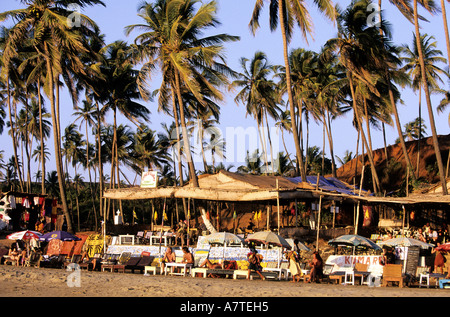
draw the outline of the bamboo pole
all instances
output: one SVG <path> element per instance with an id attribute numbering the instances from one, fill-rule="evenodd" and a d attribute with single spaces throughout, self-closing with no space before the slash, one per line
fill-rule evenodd
<path id="1" fill-rule="evenodd" d="M 316 230 L 317 230 L 316 245 L 316 250 L 317 252 L 319 248 L 318 245 L 319 241 L 320 223 L 321 216 L 322 200 L 323 195 L 320 195 L 319 202 L 318 218 Z"/>
<path id="2" fill-rule="evenodd" d="M 280 212 L 279 195 L 279 188 L 278 179 L 276 179 L 277 198 L 277 205 L 278 221 L 278 234 L 280 231 Z"/>

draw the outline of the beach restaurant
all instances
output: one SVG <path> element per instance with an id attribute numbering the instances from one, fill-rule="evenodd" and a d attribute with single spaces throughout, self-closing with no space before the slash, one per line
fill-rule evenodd
<path id="1" fill-rule="evenodd" d="M 442 217 L 447 220 L 449 202 L 447 198 L 436 194 L 418 195 L 405 198 L 377 197 L 364 190 L 332 178 L 317 176 L 308 177 L 306 182 L 302 182 L 300 178 L 288 178 L 279 176 L 253 175 L 234 173 L 222 171 L 214 175 L 199 175 L 199 187 L 194 187 L 190 184 L 180 187 L 167 187 L 155 186 L 151 188 L 137 187 L 106 190 L 102 198 L 126 200 L 165 199 L 194 199 L 199 201 L 226 202 L 239 206 L 239 204 L 258 203 L 268 206 L 263 222 L 267 225 L 263 229 L 276 231 L 282 235 L 287 232 L 284 228 L 280 228 L 282 209 L 294 203 L 295 208 L 300 203 L 304 203 L 308 206 L 315 206 L 317 226 L 313 232 L 317 238 L 332 234 L 340 234 L 334 227 L 334 214 L 333 218 L 333 229 L 322 229 L 320 221 L 323 206 L 339 206 L 341 213 L 348 213 L 352 215 L 348 218 L 356 222 L 346 224 L 352 225 L 355 234 L 364 224 L 364 206 L 371 206 L 375 210 L 382 207 L 403 209 L 403 217 L 400 221 L 400 228 L 405 230 L 409 225 L 409 215 L 406 211 L 412 208 L 419 210 L 442 210 Z M 211 246 L 204 242 L 200 236 L 197 246 L 193 248 L 196 258 L 200 260 L 204 258 L 215 259 L 225 258 L 231 260 L 243 261 L 248 251 L 247 247 L 238 246 L 226 248 Z M 132 242 L 125 244 L 117 240 L 108 247 L 108 253 L 120 253 L 124 251 L 131 252 L 137 255 L 143 252 L 147 252 L 156 257 L 160 257 L 164 253 L 166 246 L 164 242 L 154 245 L 137 245 Z M 266 261 L 281 261 L 280 252 L 277 248 L 267 248 L 261 250 Z M 380 256 L 366 255 L 363 261 L 376 268 L 380 268 L 378 261 Z M 333 257 L 333 261 L 341 262 L 345 266 L 347 262 L 356 261 L 354 256 Z M 178 256 L 182 256 L 181 251 L 174 249 Z M 378 221 L 373 221 L 371 226 L 377 226 Z M 294 209 L 297 217 L 297 208 Z"/>

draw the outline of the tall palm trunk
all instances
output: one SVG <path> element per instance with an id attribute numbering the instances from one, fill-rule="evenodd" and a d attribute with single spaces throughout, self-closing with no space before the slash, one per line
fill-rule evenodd
<path id="1" fill-rule="evenodd" d="M 41 193 L 43 196 L 46 192 L 45 187 L 45 151 L 43 131 L 42 112 L 42 104 L 40 86 L 40 80 L 39 78 L 37 82 L 38 94 L 39 116 L 39 127 L 40 135 L 41 157 L 41 188 Z"/>
<path id="2" fill-rule="evenodd" d="M 97 215 L 94 196 L 94 192 L 92 184 L 91 170 L 90 161 L 89 145 L 88 130 L 88 121 L 87 119 L 85 123 L 86 139 L 86 164 L 88 168 L 89 183 L 89 187 L 91 194 L 91 198 L 94 215 L 95 225 L 96 230 L 97 228 Z"/>
<path id="3" fill-rule="evenodd" d="M 290 67 L 289 63 L 288 50 L 288 46 L 285 25 L 285 20 L 283 6 L 283 1 L 279 0 L 278 3 L 278 10 L 280 18 L 280 26 L 282 35 L 283 43 L 283 49 L 285 66 L 286 74 L 286 87 L 288 94 L 288 98 L 290 110 L 291 122 L 294 141 L 296 152 L 297 160 L 300 171 L 297 170 L 297 175 L 300 174 L 302 181 L 306 181 L 306 173 L 305 168 L 303 162 L 303 156 L 300 145 L 300 141 L 295 118 L 295 105 L 292 92 L 291 81 Z"/>
<path id="4" fill-rule="evenodd" d="M 175 71 L 175 78 L 176 90 L 178 101 L 179 108 L 180 112 L 180 119 L 182 130 L 183 139 L 183 143 L 185 150 L 187 162 L 189 170 L 190 179 L 192 182 L 193 187 L 199 187 L 198 178 L 196 174 L 194 164 L 191 153 L 190 146 L 190 142 L 188 136 L 185 117 L 183 101 L 181 91 L 180 76 L 178 72 L 179 71 Z"/>
<path id="5" fill-rule="evenodd" d="M 99 176 L 99 213 L 100 215 L 103 219 L 103 221 L 107 221 L 104 215 L 104 209 L 102 204 L 103 190 L 104 187 L 103 182 L 103 165 L 102 161 L 101 140 L 101 125 L 100 114 L 100 110 L 98 102 L 96 102 L 97 114 L 97 136 L 98 148 L 97 152 L 98 152 Z"/>
<path id="6" fill-rule="evenodd" d="M 395 120 L 397 132 L 398 133 L 401 146 L 405 158 L 407 169 L 407 171 L 409 167 L 409 173 L 412 177 L 413 181 L 415 181 L 416 177 L 406 146 L 401 128 L 401 125 L 399 116 L 397 106 L 394 99 L 390 77 L 388 70 L 384 70 L 387 77 L 388 91 L 389 97 Z M 379 16 L 380 24 L 382 21 L 381 8 L 382 0 L 378 0 L 379 9 Z M 385 150 L 384 148 L 386 159 L 386 167 L 388 164 L 388 160 L 386 146 L 386 141 L 385 144 Z M 384 122 L 383 124 L 383 135 L 385 135 Z M 383 31 L 380 27 L 380 33 L 383 37 Z M 417 170 L 417 176 L 420 171 Z M 418 169 L 418 161 L 417 163 L 417 169 Z M 420 135 L 419 138 L 420 140 Z"/>
<path id="7" fill-rule="evenodd" d="M 352 74 L 349 72 L 347 72 L 347 77 L 349 81 L 350 89 L 352 97 L 353 102 L 352 102 L 356 120 L 357 120 L 358 127 L 360 131 L 364 146 L 368 149 L 370 149 L 369 148 L 367 140 L 364 132 L 362 128 L 361 118 L 359 115 L 358 109 L 356 103 L 355 94 L 353 84 Z M 367 152 L 371 169 L 374 185 L 375 191 L 376 193 L 380 191 L 380 185 L 375 166 L 373 158 L 373 153 L 369 150 Z"/>
<path id="8" fill-rule="evenodd" d="M 336 165 L 334 155 L 334 145 L 332 133 L 331 128 L 331 123 L 330 114 L 328 110 L 326 112 L 326 117 L 325 119 L 325 114 L 323 118 L 329 145 L 332 165 L 332 176 L 337 179 L 336 169 Z"/>
<path id="9" fill-rule="evenodd" d="M 420 32 L 419 28 L 418 15 L 417 0 L 414 0 L 414 17 L 415 31 L 416 43 L 419 54 L 419 61 L 421 69 L 422 76 L 421 77 L 422 83 L 425 93 L 426 100 L 429 116 L 430 123 L 430 127 L 432 132 L 432 139 L 439 171 L 440 182 L 442 186 L 443 194 L 446 195 L 448 194 L 445 177 L 445 173 L 441 155 L 435 123 L 433 111 L 431 102 L 429 88 L 426 79 L 426 73 L 421 41 L 420 40 Z"/>
<path id="10" fill-rule="evenodd" d="M 7 84 L 7 92 L 8 96 L 7 100 L 8 104 L 8 109 L 9 117 L 11 128 L 11 135 L 13 143 L 14 159 L 15 167 L 18 174 L 20 187 L 21 191 L 24 191 L 23 186 L 22 174 L 19 167 L 17 149 L 16 134 L 15 127 L 15 123 L 12 119 L 11 95 L 9 79 L 9 76 L 6 80 Z"/>
<path id="11" fill-rule="evenodd" d="M 176 146 L 177 154 L 177 161 L 179 173 L 180 181 L 180 186 L 184 185 L 182 169 L 181 153 L 180 134 L 180 129 L 179 124 L 178 113 L 176 103 L 176 99 L 177 99 L 175 91 L 173 87 L 171 87 L 172 92 L 173 108 L 175 125 L 177 137 L 177 148 Z"/>
<path id="12" fill-rule="evenodd" d="M 59 187 L 60 191 L 60 195 L 63 211 L 66 219 L 67 225 L 67 232 L 73 233 L 72 223 L 69 212 L 66 195 L 64 183 L 64 175 L 63 175 L 60 141 L 60 137 L 57 126 L 58 119 L 56 116 L 56 109 L 54 93 L 54 86 L 53 79 L 54 81 L 53 70 L 51 64 L 47 43 L 44 46 L 47 69 L 48 74 L 49 96 L 51 108 L 51 114 L 53 125 L 54 143 L 56 159 L 56 165 Z"/>
<path id="13" fill-rule="evenodd" d="M 443 19 L 444 31 L 446 40 L 447 52 L 448 57 L 447 58 L 447 62 L 450 66 L 450 40 L 448 28 L 447 18 L 446 14 L 445 1 L 443 0 L 441 0 L 441 6 Z"/>

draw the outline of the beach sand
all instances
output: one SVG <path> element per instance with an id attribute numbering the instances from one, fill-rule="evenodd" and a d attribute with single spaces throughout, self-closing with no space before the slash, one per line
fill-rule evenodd
<path id="1" fill-rule="evenodd" d="M 323 283 L 317 284 L 293 283 L 292 281 L 231 279 L 217 278 L 209 278 L 153 275 L 145 276 L 137 272 L 133 273 L 121 273 L 82 271 L 73 272 L 62 269 L 23 267 L 17 267 L 9 265 L 0 265 L 0 297 L 157 297 L 231 297 L 236 298 L 243 297 L 247 298 L 302 297 L 450 297 L 450 290 L 445 289 L 409 287 L 400 288 L 396 286 L 380 287 L 369 287 L 365 285 L 340 285 Z M 76 277 L 75 273 L 80 273 Z"/>

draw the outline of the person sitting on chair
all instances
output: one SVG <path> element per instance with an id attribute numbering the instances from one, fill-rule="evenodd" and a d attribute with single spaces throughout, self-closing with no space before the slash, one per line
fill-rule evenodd
<path id="1" fill-rule="evenodd" d="M 8 255 L 10 260 L 16 262 L 16 266 L 19 266 L 19 262 L 21 257 L 21 252 L 18 251 L 16 245 L 14 244 L 12 244 L 10 249 L 9 250 Z"/>
<path id="2" fill-rule="evenodd" d="M 193 266 L 194 262 L 194 258 L 193 256 L 190 252 L 188 247 L 182 247 L 183 255 L 182 263 L 192 264 Z"/>
<path id="3" fill-rule="evenodd" d="M 313 252 L 313 258 L 311 262 L 309 263 L 311 268 L 310 274 L 310 278 L 305 282 L 310 283 L 311 281 L 315 282 L 318 282 L 321 277 L 322 279 L 323 275 L 323 261 L 318 251 Z"/>
<path id="4" fill-rule="evenodd" d="M 172 249 L 172 247 L 168 247 L 166 250 L 165 254 L 162 260 L 161 261 L 161 274 L 163 274 L 165 266 L 165 263 L 172 263 L 176 261 L 176 256 Z"/>

